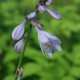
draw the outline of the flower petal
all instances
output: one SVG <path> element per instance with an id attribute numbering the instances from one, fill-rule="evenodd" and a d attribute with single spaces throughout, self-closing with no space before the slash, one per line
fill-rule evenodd
<path id="1" fill-rule="evenodd" d="M 45 36 L 50 39 L 52 39 L 52 41 L 56 41 L 56 43 L 61 44 L 61 43 L 60 39 L 53 35 L 44 31 Z"/>
<path id="2" fill-rule="evenodd" d="M 47 56 L 50 58 L 52 58 L 52 53 L 47 53 Z"/>
<path id="3" fill-rule="evenodd" d="M 42 53 L 45 54 L 43 48 L 43 47 L 40 42 L 39 42 Z"/>
<path id="4" fill-rule="evenodd" d="M 61 51 L 62 51 L 62 49 L 60 45 L 55 45 L 56 50 Z"/>
<path id="5" fill-rule="evenodd" d="M 45 54 L 49 57 L 51 58 L 52 56 L 52 49 L 53 49 L 52 45 L 50 46 L 46 45 L 49 43 L 42 43 L 39 41 L 40 42 L 40 46 L 43 53 L 44 54 Z"/>
<path id="6" fill-rule="evenodd" d="M 24 26 L 26 22 L 26 21 L 25 19 L 22 23 L 15 28 L 14 29 L 12 33 L 12 37 L 14 40 L 18 40 L 21 39 L 24 33 Z"/>

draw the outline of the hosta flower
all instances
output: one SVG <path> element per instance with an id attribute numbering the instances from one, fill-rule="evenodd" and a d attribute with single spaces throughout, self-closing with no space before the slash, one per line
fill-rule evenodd
<path id="1" fill-rule="evenodd" d="M 46 9 L 51 16 L 56 19 L 60 20 L 61 19 L 61 15 L 57 12 L 54 10 L 50 10 L 50 9 L 46 7 Z"/>
<path id="2" fill-rule="evenodd" d="M 44 5 L 39 5 L 38 8 L 39 12 L 42 13 L 46 12 L 46 9 Z"/>
<path id="3" fill-rule="evenodd" d="M 52 35 L 51 34 L 44 31 L 39 31 L 38 34 L 38 38 L 42 52 L 45 54 L 46 54 L 50 57 L 52 57 L 52 53 L 57 50 L 60 51 L 61 51 L 61 45 L 60 47 L 61 42 L 60 41 L 56 36 Z"/>
<path id="4" fill-rule="evenodd" d="M 36 17 L 36 11 L 33 12 L 26 16 L 28 17 L 26 17 L 29 21 L 31 19 L 35 19 Z"/>
<path id="5" fill-rule="evenodd" d="M 24 48 L 25 44 L 25 40 L 23 39 L 22 39 L 16 43 L 14 47 L 14 50 L 19 53 L 23 53 Z"/>
<path id="6" fill-rule="evenodd" d="M 18 40 L 21 39 L 24 33 L 24 27 L 26 22 L 26 18 L 21 24 L 14 28 L 13 32 L 12 33 L 12 37 L 14 40 Z"/>
<path id="7" fill-rule="evenodd" d="M 61 41 L 55 36 L 42 30 L 42 27 L 40 26 L 41 25 L 35 22 L 32 22 L 33 26 L 34 25 L 36 30 L 38 34 L 38 38 L 42 52 L 44 53 L 42 54 L 46 54 L 48 57 L 52 57 L 52 53 L 57 50 L 60 51 L 62 50 L 60 45 L 61 43 Z M 39 25 L 39 26 L 38 27 L 38 25 Z"/>
<path id="8" fill-rule="evenodd" d="M 53 0 L 47 0 L 46 3 L 48 5 L 52 4 L 53 2 Z"/>

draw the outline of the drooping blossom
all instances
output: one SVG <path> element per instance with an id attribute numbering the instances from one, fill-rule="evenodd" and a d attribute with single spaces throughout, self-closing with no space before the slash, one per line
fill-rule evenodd
<path id="1" fill-rule="evenodd" d="M 60 45 L 61 43 L 61 41 L 59 40 L 60 39 L 55 36 L 51 34 L 44 31 L 43 30 L 41 25 L 37 22 L 32 22 L 32 25 L 34 25 L 36 30 L 38 34 L 38 38 L 41 49 L 43 53 L 44 55 L 45 53 L 48 57 L 52 57 L 52 52 L 53 54 L 56 50 L 61 51 L 62 50 Z"/>

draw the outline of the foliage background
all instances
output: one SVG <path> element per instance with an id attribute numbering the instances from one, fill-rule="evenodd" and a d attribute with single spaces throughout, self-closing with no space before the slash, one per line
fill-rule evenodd
<path id="1" fill-rule="evenodd" d="M 62 16 L 62 20 L 60 21 L 58 21 L 50 17 L 47 13 L 43 14 L 38 14 L 38 18 L 44 26 L 45 31 L 47 31 L 55 35 L 60 38 L 62 42 L 62 46 L 63 50 L 62 52 L 57 52 L 57 51 L 53 54 L 53 58 L 51 59 L 47 58 L 46 56 L 42 55 L 37 38 L 37 34 L 33 27 L 33 29 L 31 35 L 30 40 L 27 46 L 24 58 L 23 65 L 22 64 L 24 71 L 23 80 L 80 80 L 80 0 L 55 0 L 53 5 L 49 6 L 52 9 L 54 9 L 60 12 Z M 19 25 L 23 20 L 26 14 L 28 14 L 35 9 L 35 5 L 38 0 L 0 0 L 0 80 L 12 80 L 14 76 L 18 62 L 19 58 L 19 54 L 16 54 L 16 53 L 13 49 L 15 42 L 12 40 L 11 35 L 12 32 L 15 26 Z M 27 22 L 26 27 L 29 25 Z"/>

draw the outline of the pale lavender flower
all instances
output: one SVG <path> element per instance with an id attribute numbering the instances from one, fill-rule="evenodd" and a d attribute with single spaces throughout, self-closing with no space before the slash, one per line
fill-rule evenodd
<path id="1" fill-rule="evenodd" d="M 61 15 L 59 13 L 54 10 L 50 10 L 50 9 L 46 7 L 46 9 L 51 16 L 56 19 L 61 20 Z"/>
<path id="2" fill-rule="evenodd" d="M 46 3 L 46 5 L 49 5 L 53 3 L 53 0 L 47 0 Z"/>
<path id="3" fill-rule="evenodd" d="M 44 5 L 40 5 L 39 4 L 38 9 L 40 13 L 45 13 L 46 11 L 46 9 Z"/>
<path id="4" fill-rule="evenodd" d="M 26 18 L 21 24 L 14 28 L 13 32 L 12 33 L 12 37 L 14 40 L 18 40 L 21 39 L 24 33 L 24 27 L 26 22 Z"/>
<path id="5" fill-rule="evenodd" d="M 36 11 L 33 12 L 26 16 L 28 17 L 26 17 L 29 21 L 31 19 L 35 19 L 36 17 Z"/>
<path id="6" fill-rule="evenodd" d="M 14 47 L 14 50 L 19 53 L 23 53 L 24 48 L 25 44 L 25 40 L 23 39 L 22 39 L 16 43 Z"/>
<path id="7" fill-rule="evenodd" d="M 61 41 L 55 36 L 42 30 L 42 26 L 41 28 L 40 24 L 36 23 L 37 22 L 32 22 L 32 23 L 35 27 L 36 30 L 38 34 L 38 38 L 42 52 L 44 53 L 42 54 L 46 54 L 48 57 L 52 57 L 52 53 L 57 50 L 60 51 L 62 50 L 60 45 L 61 43 Z"/>
<path id="8" fill-rule="evenodd" d="M 61 45 L 60 47 L 61 42 L 60 41 L 56 36 L 52 35 L 51 34 L 44 31 L 38 31 L 38 38 L 42 52 L 45 54 L 46 54 L 50 57 L 52 57 L 52 53 L 57 50 L 60 51 L 61 51 Z"/>

